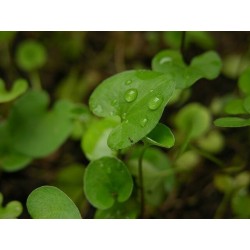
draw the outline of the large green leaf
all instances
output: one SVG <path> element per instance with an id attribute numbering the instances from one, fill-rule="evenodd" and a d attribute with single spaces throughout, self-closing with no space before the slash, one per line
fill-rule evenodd
<path id="1" fill-rule="evenodd" d="M 81 219 L 80 213 L 78 209 L 71 199 L 63 192 L 59 189 L 55 187 L 51 186 L 42 186 L 32 191 L 27 200 L 27 205 L 28 211 L 32 218 L 37 219 Z"/>
<path id="2" fill-rule="evenodd" d="M 5 207 L 2 207 L 3 197 L 2 193 L 0 193 L 0 219 L 11 219 L 16 218 L 22 213 L 23 209 L 22 204 L 18 201 L 12 201 L 8 203 Z"/>
<path id="3" fill-rule="evenodd" d="M 172 79 L 172 77 L 168 75 L 146 70 L 132 70 L 117 74 L 107 79 L 100 84 L 91 95 L 89 102 L 90 108 L 94 114 L 101 117 L 118 116 L 121 118 L 121 122 L 117 127 L 113 129 L 108 138 L 108 145 L 113 149 L 120 149 L 128 147 L 142 139 L 146 135 L 156 126 L 161 116 L 166 105 L 174 92 L 175 87 L 175 83 Z"/>
<path id="4" fill-rule="evenodd" d="M 133 187 L 133 183 L 132 178 L 126 166 L 123 162 L 116 158 L 110 157 L 104 157 L 97 160 L 91 161 L 86 169 L 84 177 L 84 191 L 87 198 L 92 205 L 100 209 L 107 209 L 113 206 L 116 201 L 120 202 L 124 202 L 130 197 Z"/>
<path id="5" fill-rule="evenodd" d="M 238 117 L 222 117 L 224 118 L 219 118 L 214 121 L 214 124 L 219 127 L 241 127 L 250 126 L 250 119 L 246 119 Z"/>
<path id="6" fill-rule="evenodd" d="M 249 68 L 243 72 L 240 77 L 238 83 L 239 89 L 240 87 L 241 92 L 247 95 L 250 95 L 250 70 Z"/>
<path id="7" fill-rule="evenodd" d="M 239 98 L 235 98 L 233 99 L 228 101 L 225 107 L 225 111 L 227 114 L 236 115 L 241 114 L 245 114 L 246 112 L 246 111 L 243 104 L 243 100 Z"/>
<path id="8" fill-rule="evenodd" d="M 70 111 L 72 107 L 72 104 L 66 101 L 58 101 L 52 110 L 48 112 L 47 109 L 49 102 L 48 96 L 45 92 L 33 91 L 29 91 L 19 99 L 14 104 L 8 119 L 8 128 L 11 140 L 13 143 L 13 148 L 18 152 L 33 157 L 43 157 L 55 151 L 66 139 L 70 134 L 72 127 L 72 122 L 70 116 Z"/>
<path id="9" fill-rule="evenodd" d="M 9 91 L 6 90 L 5 85 L 2 79 L 0 79 L 0 103 L 8 102 L 16 98 L 22 94 L 27 90 L 28 86 L 28 84 L 26 80 L 20 79 L 16 80 L 13 85 L 12 89 Z"/>
<path id="10" fill-rule="evenodd" d="M 221 60 L 216 52 L 212 51 L 205 52 L 204 54 L 194 57 L 189 66 L 185 64 L 179 51 L 169 50 L 165 50 L 160 52 L 153 58 L 152 63 L 152 69 L 158 72 L 161 72 L 167 74 L 171 74 L 174 78 L 176 82 L 176 88 L 182 89 L 187 88 L 194 84 L 198 79 L 205 78 L 211 80 L 215 78 L 219 75 L 222 65 Z"/>

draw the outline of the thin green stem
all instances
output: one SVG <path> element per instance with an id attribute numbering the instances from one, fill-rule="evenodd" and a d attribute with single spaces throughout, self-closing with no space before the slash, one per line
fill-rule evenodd
<path id="1" fill-rule="evenodd" d="M 222 218 L 225 212 L 229 201 L 231 196 L 231 192 L 226 192 L 228 193 L 225 193 L 223 198 L 221 202 L 216 210 L 214 218 L 217 219 L 218 219 Z"/>
<path id="2" fill-rule="evenodd" d="M 36 71 L 34 71 L 30 73 L 31 84 L 32 84 L 33 89 L 37 90 L 41 90 L 42 89 L 41 84 L 39 73 Z"/>
<path id="3" fill-rule="evenodd" d="M 140 214 L 142 219 L 144 216 L 145 204 L 144 195 L 144 191 L 143 176 L 143 172 L 142 165 L 143 157 L 147 148 L 150 146 L 146 144 L 144 144 L 143 149 L 142 147 L 141 153 L 139 157 L 138 164 L 138 176 L 139 180 L 140 196 Z"/>

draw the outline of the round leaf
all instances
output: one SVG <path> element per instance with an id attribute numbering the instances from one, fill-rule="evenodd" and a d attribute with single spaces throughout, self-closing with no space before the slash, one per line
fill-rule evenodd
<path id="1" fill-rule="evenodd" d="M 133 183 L 132 178 L 125 164 L 121 161 L 116 158 L 110 157 L 104 157 L 97 160 L 91 162 L 86 169 L 84 177 L 84 191 L 87 198 L 92 205 L 100 209 L 107 209 L 113 206 L 116 201 L 120 202 L 124 202 L 130 197 L 133 187 Z"/>
<path id="2" fill-rule="evenodd" d="M 162 147 L 169 148 L 173 147 L 175 142 L 175 139 L 173 134 L 169 127 L 161 123 L 158 123 L 154 129 L 145 137 L 145 141 L 150 144 Z"/>
<path id="3" fill-rule="evenodd" d="M 250 119 L 246 119 L 237 117 L 222 117 L 224 118 L 219 118 L 214 121 L 214 124 L 219 127 L 241 127 L 250 126 Z"/>
<path id="4" fill-rule="evenodd" d="M 250 69 L 248 69 L 244 71 L 241 75 L 238 82 L 238 85 L 242 93 L 247 94 L 245 95 L 250 95 Z"/>
<path id="5" fill-rule="evenodd" d="M 35 41 L 31 40 L 26 40 L 28 41 L 25 41 L 18 47 L 16 55 L 16 59 L 18 66 L 24 70 L 28 71 L 32 71 L 41 68 L 46 62 L 47 58 L 47 54 L 45 49 L 43 45 Z"/>
<path id="6" fill-rule="evenodd" d="M 104 156 L 114 156 L 116 155 L 116 151 L 110 149 L 107 144 L 107 140 L 109 135 L 113 128 L 117 126 L 119 122 L 116 120 L 112 118 L 105 118 L 107 119 L 98 120 L 94 122 L 92 122 L 88 129 L 83 136 L 81 145 L 84 152 L 86 156 L 89 160 L 94 160 L 100 158 Z"/>
<path id="7" fill-rule="evenodd" d="M 42 186 L 32 191 L 27 200 L 27 205 L 28 211 L 32 218 L 37 219 L 81 219 L 80 213 L 78 209 L 71 199 L 63 192 L 59 189 L 55 187 L 51 186 Z"/>
<path id="8" fill-rule="evenodd" d="M 142 139 L 145 136 L 156 126 L 161 116 L 166 105 L 174 92 L 175 84 L 171 77 L 160 73 L 144 70 L 132 70 L 117 74 L 107 79 L 100 84 L 91 95 L 89 102 L 90 108 L 95 115 L 102 117 L 108 117 L 117 115 L 121 117 L 121 123 L 113 129 L 108 138 L 108 144 L 111 148 L 116 150 L 128 147 Z"/>
<path id="9" fill-rule="evenodd" d="M 2 103 L 11 101 L 16 98 L 22 94 L 27 90 L 28 86 L 28 85 L 27 81 L 23 79 L 19 79 L 15 81 L 13 86 L 11 90 L 9 91 L 8 92 L 5 88 L 5 85 L 2 79 L 0 79 L 0 103 Z"/>
<path id="10" fill-rule="evenodd" d="M 197 103 L 194 103 L 187 105 L 178 112 L 175 118 L 175 123 L 179 130 L 180 130 L 191 139 L 196 138 L 204 134 L 209 129 L 211 122 L 211 116 L 208 110 L 203 106 Z"/>

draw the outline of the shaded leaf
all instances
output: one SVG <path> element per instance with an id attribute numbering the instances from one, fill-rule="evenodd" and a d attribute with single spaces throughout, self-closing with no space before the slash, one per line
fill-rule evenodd
<path id="1" fill-rule="evenodd" d="M 28 211 L 32 218 L 37 219 L 81 219 L 80 213 L 78 209 L 71 199 L 63 192 L 59 189 L 55 187 L 51 186 L 42 186 L 32 191 L 27 200 L 27 205 Z"/>
<path id="2" fill-rule="evenodd" d="M 239 88 L 243 94 L 250 95 L 250 69 L 248 69 L 244 71 L 241 75 L 238 81 L 238 84 Z"/>
<path id="3" fill-rule="evenodd" d="M 249 113 L 250 113 L 250 95 L 246 97 L 243 102 L 244 109 Z"/>
<path id="4" fill-rule="evenodd" d="M 104 157 L 97 160 L 91 161 L 86 169 L 84 177 L 84 191 L 87 198 L 92 205 L 100 209 L 107 209 L 113 206 L 116 201 L 120 202 L 124 202 L 130 197 L 133 187 L 133 183 L 132 178 L 125 164 L 121 161 L 116 158 L 110 157 Z"/>
<path id="5" fill-rule="evenodd" d="M 219 118 L 214 121 L 214 124 L 219 127 L 241 127 L 250 126 L 250 119 L 246 119 L 237 117 L 222 117 L 224 118 Z"/>

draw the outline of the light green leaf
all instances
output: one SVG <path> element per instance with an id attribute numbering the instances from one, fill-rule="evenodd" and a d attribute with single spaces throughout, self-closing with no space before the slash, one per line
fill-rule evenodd
<path id="1" fill-rule="evenodd" d="M 19 79 L 15 81 L 11 90 L 9 91 L 8 92 L 5 88 L 5 85 L 2 79 L 0 79 L 0 103 L 2 103 L 11 101 L 16 98 L 22 94 L 27 90 L 28 86 L 28 85 L 27 81 L 23 79 Z"/>
<path id="2" fill-rule="evenodd" d="M 165 107 L 173 94 L 175 88 L 175 84 L 171 77 L 164 74 L 146 70 L 132 70 L 117 74 L 103 81 L 95 90 L 90 97 L 89 104 L 90 108 L 95 115 L 102 117 L 108 117 L 117 115 L 121 117 L 121 123 L 113 129 L 108 138 L 108 143 L 109 147 L 116 150 L 128 147 L 142 139 L 145 136 L 154 128 L 159 121 Z"/>
<path id="3" fill-rule="evenodd" d="M 220 191 L 224 193 L 231 192 L 233 190 L 234 186 L 234 181 L 232 177 L 228 175 L 222 174 L 217 174 L 214 178 L 214 184 L 216 188 Z"/>
<path id="4" fill-rule="evenodd" d="M 170 128 L 165 125 L 161 123 L 158 123 L 154 129 L 146 136 L 144 140 L 148 143 L 152 145 L 153 145 L 166 148 L 170 148 L 174 146 L 175 140 L 174 136 Z"/>
<path id="5" fill-rule="evenodd" d="M 30 91 L 15 102 L 8 119 L 8 128 L 11 139 L 13 143 L 13 149 L 20 153 L 33 157 L 42 157 L 52 153 L 65 141 L 70 134 L 72 127 L 72 122 L 70 116 L 71 115 L 70 111 L 73 104 L 66 101 L 58 101 L 50 112 L 46 111 L 49 103 L 49 98 L 46 92 Z"/>
<path id="6" fill-rule="evenodd" d="M 108 147 L 107 142 L 108 137 L 113 128 L 116 127 L 119 123 L 119 118 L 117 122 L 117 120 L 113 118 L 105 118 L 105 119 L 94 121 L 91 124 L 88 128 L 83 137 L 81 145 L 82 149 L 86 156 L 89 160 L 94 160 L 100 158 L 104 156 L 115 156 L 117 152 L 113 150 Z"/>
<path id="7" fill-rule="evenodd" d="M 222 127 L 241 127 L 250 126 L 250 119 L 246 119 L 237 117 L 222 117 L 224 118 L 219 118 L 214 121 L 215 126 Z"/>
<path id="8" fill-rule="evenodd" d="M 246 218 L 244 219 L 250 218 L 250 196 L 246 189 L 242 189 L 236 192 L 235 192 L 231 200 L 231 204 L 233 212 L 240 218 Z"/>
<path id="9" fill-rule="evenodd" d="M 0 193 L 0 219 L 10 219 L 17 218 L 22 213 L 23 209 L 22 204 L 18 201 L 12 201 L 8 203 L 5 207 L 2 207 L 3 197 L 2 193 Z"/>
<path id="10" fill-rule="evenodd" d="M 22 42 L 19 46 L 16 53 L 16 61 L 19 67 L 24 70 L 27 71 L 31 71 L 36 70 L 42 67 L 43 67 L 46 62 L 47 58 L 47 53 L 43 45 L 39 43 L 36 41 L 31 40 L 27 40 L 27 41 Z"/>
<path id="11" fill-rule="evenodd" d="M 249 68 L 243 72 L 240 77 L 238 83 L 239 88 L 243 94 L 248 95 L 250 95 L 250 70 Z"/>
<path id="12" fill-rule="evenodd" d="M 244 109 L 249 113 L 250 113 L 250 95 L 246 97 L 243 102 Z"/>
<path id="13" fill-rule="evenodd" d="M 94 206 L 100 209 L 107 209 L 113 206 L 116 201 L 123 202 L 127 200 L 130 196 L 132 192 L 133 187 L 133 183 L 132 178 L 126 166 L 123 162 L 116 158 L 110 157 L 104 157 L 97 160 L 91 162 L 86 169 L 84 177 L 84 191 L 87 198 L 90 203 Z"/>
<path id="14" fill-rule="evenodd" d="M 245 108 L 244 110 L 243 100 L 239 98 L 234 98 L 236 99 L 233 99 L 229 101 L 228 102 L 225 107 L 225 111 L 227 114 L 236 115 L 241 114 L 245 114 L 246 112 Z"/>
<path id="15" fill-rule="evenodd" d="M 196 138 L 203 135 L 203 134 L 207 132 L 211 124 L 211 116 L 209 110 L 203 106 L 197 103 L 192 103 L 187 105 L 178 112 L 175 118 L 175 122 L 177 127 L 183 134 L 187 136 L 191 139 Z"/>
<path id="16" fill-rule="evenodd" d="M 27 200 L 27 207 L 28 211 L 32 218 L 37 219 L 81 219 L 81 215 L 78 209 L 71 199 L 63 192 L 59 189 L 55 187 L 51 186 L 42 186 L 32 191 Z"/>
<path id="17" fill-rule="evenodd" d="M 172 76 L 176 82 L 176 88 L 180 89 L 187 88 L 194 84 L 198 79 L 205 78 L 211 80 L 215 78 L 219 75 L 222 65 L 221 60 L 216 52 L 212 51 L 205 52 L 204 54 L 194 57 L 189 67 L 184 62 L 180 53 L 180 52 L 172 50 L 164 50 L 159 53 L 153 58 L 152 63 L 152 69 L 158 72 L 162 72 L 163 73 L 172 75 Z"/>

